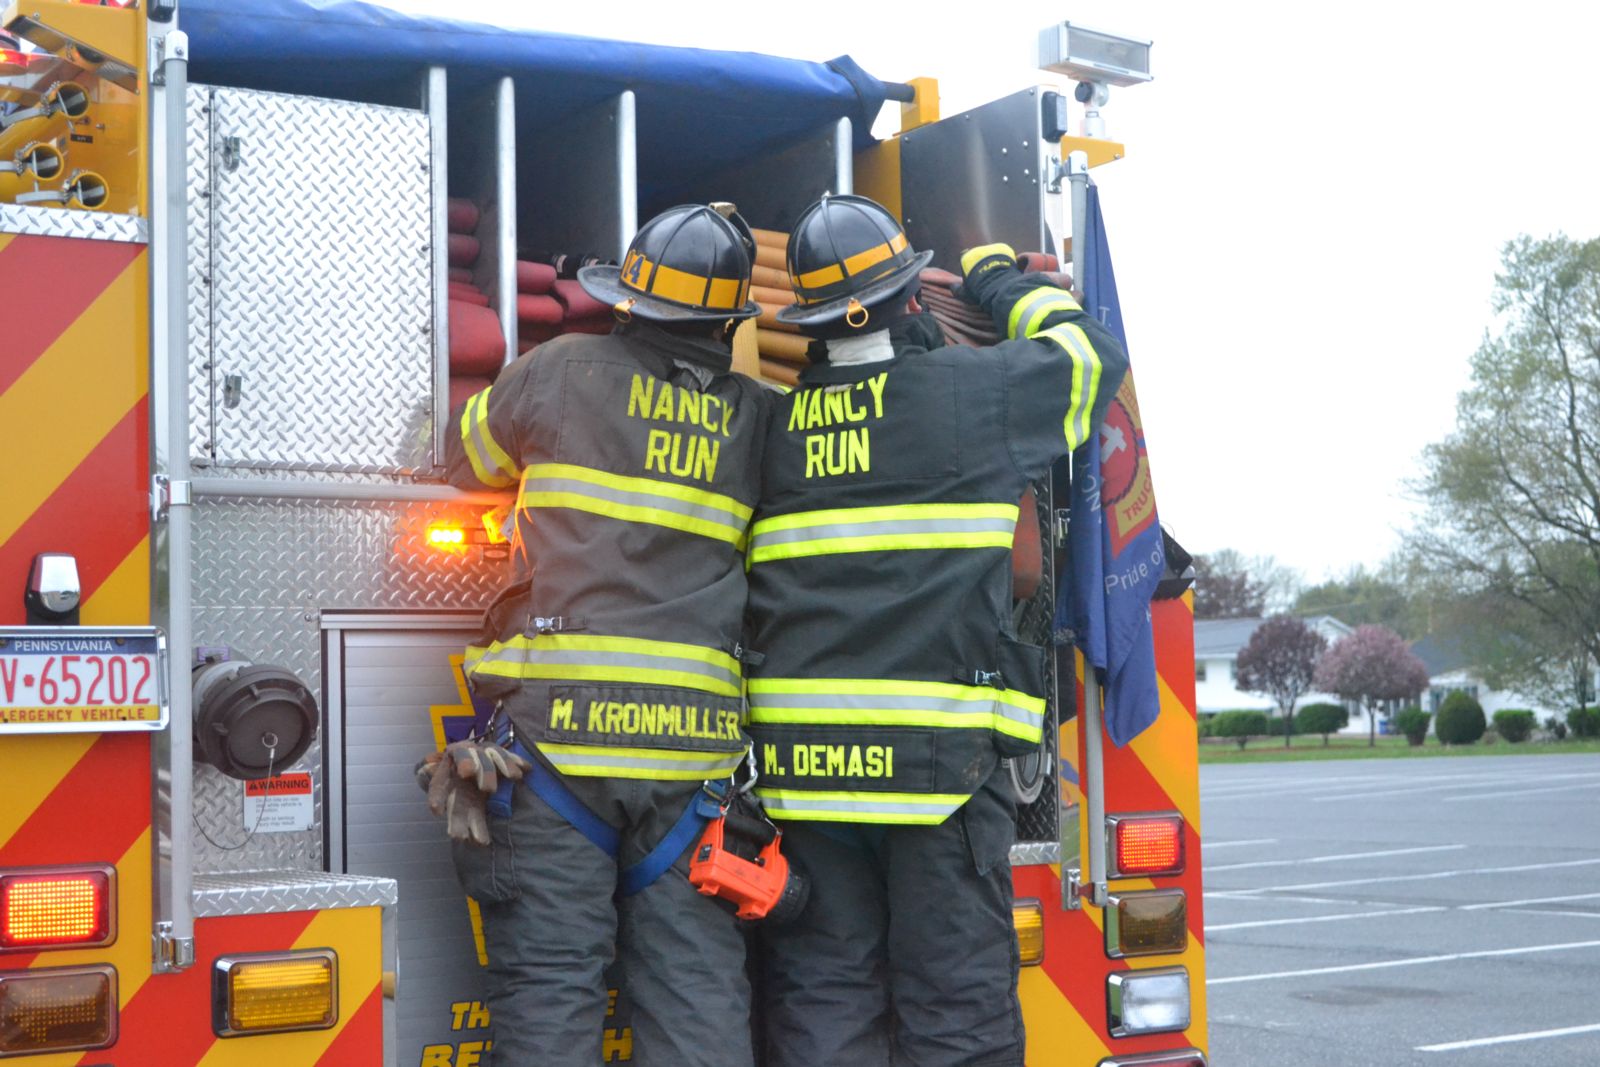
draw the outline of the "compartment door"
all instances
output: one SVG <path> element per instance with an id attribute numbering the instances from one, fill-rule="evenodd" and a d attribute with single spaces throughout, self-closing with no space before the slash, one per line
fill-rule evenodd
<path id="1" fill-rule="evenodd" d="M 432 466 L 432 255 L 428 119 L 421 111 L 221 88 L 212 91 L 211 216 L 213 463 L 224 466 L 403 473 Z"/>
<path id="2" fill-rule="evenodd" d="M 962 249 L 989 242 L 1006 242 L 1019 251 L 1048 251 L 1060 257 L 1065 229 L 1063 185 L 1059 176 L 1059 144 L 1046 144 L 1042 138 L 1044 89 L 1025 90 L 903 134 L 900 138 L 903 226 L 914 249 L 935 251 L 934 265 L 957 273 Z"/>

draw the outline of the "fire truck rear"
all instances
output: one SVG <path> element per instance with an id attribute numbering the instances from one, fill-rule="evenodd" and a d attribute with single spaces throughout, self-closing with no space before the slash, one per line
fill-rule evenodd
<path id="1" fill-rule="evenodd" d="M 506 31 L 405 15 L 363 3 L 31 0 L 5 10 L 0 38 L 0 422 L 13 446 L 0 531 L 0 1057 L 38 1065 L 474 1065 L 484 1061 L 496 1025 L 484 1005 L 482 933 L 410 772 L 414 761 L 469 728 L 473 712 L 459 663 L 503 567 L 506 499 L 459 494 L 439 477 L 451 402 L 550 333 L 595 327 L 560 283 L 572 263 L 619 257 L 640 219 L 674 203 L 733 199 L 754 226 L 778 234 L 821 192 L 863 192 L 888 206 L 942 267 L 978 237 L 1067 256 L 1093 167 L 1122 156 L 1121 145 L 1068 131 L 1069 90 L 1039 85 L 942 119 L 935 82 L 882 83 L 845 59 L 826 64 Z M 1097 681 L 1068 646 L 1057 655 L 1046 750 L 1012 769 L 1021 804 L 1014 860 L 1029 1064 L 1195 1067 L 1206 1046 L 1191 606 L 1179 574 L 1153 606 L 1161 715 L 1125 748 L 1106 744 Z M 1054 637 L 1056 575 L 1068 565 L 1058 519 L 1067 484 L 1036 486 L 1037 564 L 1019 583 L 1018 628 L 1042 644 Z M 1042 50 L 1055 70 L 1123 70 L 1130 43 L 1063 25 L 1047 30 Z M 781 388 L 802 358 L 790 336 L 762 322 L 735 344 L 747 369 Z M 605 1059 L 632 1058 L 626 990 L 612 992 Z M 901 132 L 876 141 L 867 132 L 885 98 L 901 103 Z M 550 265 L 555 286 L 529 294 L 518 261 Z"/>

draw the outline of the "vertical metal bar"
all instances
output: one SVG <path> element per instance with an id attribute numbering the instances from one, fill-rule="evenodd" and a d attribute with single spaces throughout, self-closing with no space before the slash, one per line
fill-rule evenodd
<path id="1" fill-rule="evenodd" d="M 1108 892 L 1106 863 L 1107 855 L 1105 828 L 1104 732 L 1101 688 L 1093 667 L 1086 664 L 1084 675 L 1084 706 L 1080 711 L 1081 728 L 1084 732 L 1085 765 L 1081 775 L 1087 818 L 1089 899 L 1096 906 L 1104 906 Z M 1087 194 L 1089 179 L 1087 154 L 1073 151 L 1069 154 L 1067 166 L 1071 189 L 1073 280 L 1081 289 L 1086 251 L 1084 237 L 1087 225 Z"/>
<path id="2" fill-rule="evenodd" d="M 167 634 L 170 722 L 154 749 L 154 891 L 153 972 L 171 972 L 189 967 L 194 961 L 193 859 L 190 829 L 193 821 L 192 698 L 189 675 L 193 647 L 187 281 L 187 146 L 186 127 L 188 39 L 180 30 L 152 35 L 151 138 L 151 199 L 152 393 L 158 405 L 152 416 L 153 589 L 156 595 L 152 613 Z"/>
<path id="3" fill-rule="evenodd" d="M 343 631 L 324 624 L 321 635 L 323 654 L 323 712 L 324 816 L 323 821 L 326 837 L 325 861 L 329 872 L 342 873 L 348 872 L 346 829 L 345 732 Z"/>
<path id="4" fill-rule="evenodd" d="M 1084 690 L 1086 703 L 1082 711 L 1082 728 L 1085 732 L 1085 767 L 1082 776 L 1087 819 L 1089 900 L 1093 905 L 1103 907 L 1108 895 L 1104 764 L 1103 753 L 1104 734 L 1101 686 L 1092 665 L 1086 665 Z"/>
<path id="5" fill-rule="evenodd" d="M 1070 152 L 1067 159 L 1067 171 L 1071 189 L 1072 276 L 1075 284 L 1081 289 L 1083 282 L 1082 272 L 1084 267 L 1086 250 L 1083 238 L 1087 223 L 1087 192 L 1089 179 L 1087 154 L 1081 151 Z"/>
<path id="6" fill-rule="evenodd" d="M 517 288 L 516 284 L 517 238 L 516 143 L 515 88 L 512 78 L 506 77 L 498 83 L 495 100 L 495 196 L 497 200 L 497 243 L 499 251 L 496 284 L 501 326 L 506 342 L 505 362 L 509 363 L 518 356 Z"/>
<path id="7" fill-rule="evenodd" d="M 834 191 L 838 196 L 853 193 L 853 127 L 851 119 L 842 116 L 837 122 L 834 135 L 835 169 Z"/>
<path id="8" fill-rule="evenodd" d="M 616 150 L 618 173 L 619 245 L 616 251 L 617 262 L 621 262 L 638 227 L 637 141 L 636 132 L 636 101 L 634 91 L 626 90 L 620 96 L 617 103 Z"/>
<path id="9" fill-rule="evenodd" d="M 433 322 L 432 327 L 434 366 L 433 442 L 434 464 L 443 466 L 445 452 L 445 432 L 449 406 L 448 239 L 448 152 L 447 77 L 446 67 L 428 67 L 424 84 L 424 99 L 430 127 L 430 164 L 432 223 Z"/>

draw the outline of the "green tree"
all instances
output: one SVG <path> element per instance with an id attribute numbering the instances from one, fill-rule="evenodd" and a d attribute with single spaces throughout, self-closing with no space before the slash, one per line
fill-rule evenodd
<path id="1" fill-rule="evenodd" d="M 1458 396 L 1456 430 L 1428 449 L 1418 491 L 1427 508 L 1425 520 L 1408 539 L 1411 556 L 1458 593 L 1457 604 L 1471 621 L 1491 683 L 1544 693 L 1566 681 L 1566 704 L 1580 698 L 1577 682 L 1600 660 L 1600 239 L 1581 242 L 1561 236 L 1540 240 L 1522 236 L 1506 244 L 1494 301 L 1499 320 L 1472 358 L 1470 385 Z"/>
<path id="2" fill-rule="evenodd" d="M 1310 734 L 1321 734 L 1324 739 L 1324 746 L 1328 745 L 1330 735 L 1343 729 L 1349 723 L 1349 712 L 1343 705 L 1327 703 L 1314 703 L 1301 708 L 1298 714 L 1298 723 L 1300 731 Z"/>
<path id="3" fill-rule="evenodd" d="M 1363 564 L 1352 567 L 1344 575 L 1302 589 L 1295 600 L 1292 611 L 1296 616 L 1330 615 L 1352 626 L 1371 624 L 1386 626 L 1411 640 L 1421 636 L 1428 630 L 1426 606 L 1419 602 L 1397 564 L 1389 564 L 1378 570 L 1368 570 Z"/>

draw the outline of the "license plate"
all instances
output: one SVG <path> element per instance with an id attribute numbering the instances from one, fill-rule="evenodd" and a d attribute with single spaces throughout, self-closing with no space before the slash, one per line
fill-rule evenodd
<path id="1" fill-rule="evenodd" d="M 0 733 L 100 732 L 161 729 L 166 723 L 168 710 L 163 688 L 164 644 L 160 634 L 152 629 L 34 628 L 0 630 Z"/>

